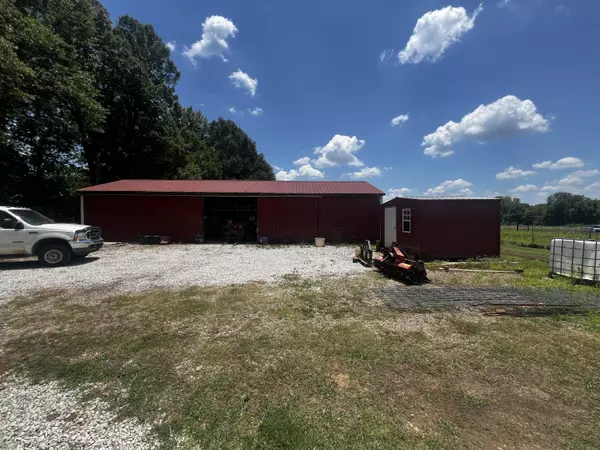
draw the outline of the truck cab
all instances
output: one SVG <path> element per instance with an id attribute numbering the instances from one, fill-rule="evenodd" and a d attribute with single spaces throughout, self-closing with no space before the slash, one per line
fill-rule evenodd
<path id="1" fill-rule="evenodd" d="M 100 228 L 77 224 L 57 223 L 41 214 L 29 208 L 0 206 L 0 256 L 37 256 L 40 263 L 45 266 L 59 266 L 68 264 L 73 258 L 83 258 L 92 252 L 98 251 L 103 245 Z"/>

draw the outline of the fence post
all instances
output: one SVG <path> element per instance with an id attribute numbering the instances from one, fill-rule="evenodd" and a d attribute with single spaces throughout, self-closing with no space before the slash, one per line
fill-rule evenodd
<path id="1" fill-rule="evenodd" d="M 533 246 L 534 243 L 534 227 L 532 224 L 531 229 L 531 242 Z"/>

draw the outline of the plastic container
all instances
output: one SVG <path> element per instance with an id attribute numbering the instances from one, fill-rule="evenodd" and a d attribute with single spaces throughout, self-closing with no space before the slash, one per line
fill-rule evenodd
<path id="1" fill-rule="evenodd" d="M 316 237 L 315 240 L 315 246 L 318 247 L 324 247 L 325 245 L 325 238 L 321 237 Z"/>
<path id="2" fill-rule="evenodd" d="M 568 239 L 552 239 L 551 244 L 550 269 L 551 274 L 557 274 L 585 280 L 596 281 L 600 280 L 600 241 Z"/>

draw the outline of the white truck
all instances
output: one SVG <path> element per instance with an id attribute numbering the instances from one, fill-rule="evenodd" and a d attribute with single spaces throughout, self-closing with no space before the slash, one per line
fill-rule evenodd
<path id="1" fill-rule="evenodd" d="M 73 258 L 83 258 L 92 252 L 98 251 L 103 245 L 100 228 L 77 224 L 57 223 L 37 212 L 27 208 L 0 206 L 0 256 L 37 256 L 40 263 L 45 266 L 59 266 L 68 264 Z"/>

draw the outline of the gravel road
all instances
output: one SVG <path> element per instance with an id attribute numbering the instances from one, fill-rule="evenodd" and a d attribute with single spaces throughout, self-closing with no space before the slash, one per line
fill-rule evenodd
<path id="1" fill-rule="evenodd" d="M 23 379 L 12 377 L 0 384 L 0 415 L 2 423 L 0 430 L 0 448 L 6 449 L 152 449 L 158 446 L 155 438 L 150 431 L 150 426 L 141 424 L 133 419 L 117 421 L 114 413 L 110 412 L 107 405 L 98 400 L 81 402 L 79 392 L 63 390 L 54 382 L 42 384 L 31 384 Z"/>
<path id="2" fill-rule="evenodd" d="M 82 293 L 104 294 L 133 293 L 158 288 L 176 289 L 197 285 L 229 285 L 254 281 L 277 282 L 286 274 L 295 274 L 301 277 L 340 276 L 359 273 L 365 270 L 361 265 L 352 263 L 353 248 L 347 246 L 318 248 L 310 246 L 261 247 L 249 245 L 234 246 L 230 245 L 205 244 L 196 245 L 143 246 L 137 245 L 117 245 L 107 246 L 78 263 L 58 268 L 42 268 L 35 259 L 21 260 L 0 260 L 0 304 L 16 296 L 46 290 L 63 290 Z"/>

